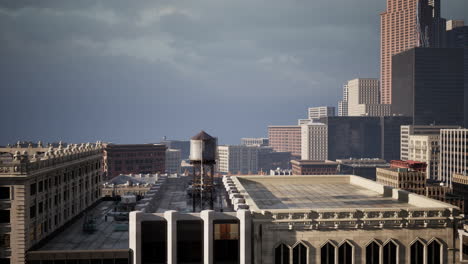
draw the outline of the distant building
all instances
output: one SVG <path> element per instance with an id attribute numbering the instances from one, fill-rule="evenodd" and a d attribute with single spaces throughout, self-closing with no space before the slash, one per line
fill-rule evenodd
<path id="1" fill-rule="evenodd" d="M 290 169 L 282 169 L 276 168 L 278 169 L 270 170 L 270 171 L 269 175 L 272 176 L 280 176 L 289 175 L 293 175 L 292 170 Z"/>
<path id="2" fill-rule="evenodd" d="M 252 146 L 268 146 L 269 144 L 269 142 L 268 138 L 241 138 L 241 145 Z"/>
<path id="3" fill-rule="evenodd" d="M 413 116 L 413 125 L 454 125 L 463 126 L 464 122 L 464 54 L 463 49 L 449 48 L 414 48 L 398 54 L 392 57 L 392 97 L 399 99 L 392 102 L 392 112 L 396 115 Z"/>
<path id="4" fill-rule="evenodd" d="M 464 20 L 447 20 L 446 25 L 446 30 L 449 31 L 453 30 L 453 29 L 465 26 L 464 24 Z"/>
<path id="5" fill-rule="evenodd" d="M 460 128 L 457 126 L 423 125 L 402 125 L 400 129 L 401 136 L 400 137 L 400 147 L 401 151 L 400 155 L 400 159 L 404 161 L 409 159 L 409 137 L 413 135 L 439 135 L 441 129 L 453 129 Z"/>
<path id="6" fill-rule="evenodd" d="M 148 174 L 165 173 L 166 146 L 162 144 L 105 144 L 104 153 L 104 167 L 105 179 L 110 179 L 121 174 L 140 174 L 138 173 Z"/>
<path id="7" fill-rule="evenodd" d="M 467 167 L 468 163 L 467 157 L 468 149 L 468 129 L 441 129 L 440 132 L 440 153 L 439 180 L 442 181 L 449 186 L 452 186 L 452 178 L 454 174 L 460 174 L 464 175 L 468 173 Z"/>
<path id="8" fill-rule="evenodd" d="M 298 126 L 299 126 L 310 123 L 312 120 L 313 119 L 298 119 Z"/>
<path id="9" fill-rule="evenodd" d="M 165 139 L 161 142 L 159 143 L 166 145 L 167 148 L 172 149 L 177 149 L 181 150 L 181 158 L 184 159 L 189 159 L 190 151 L 190 141 L 180 140 L 171 140 Z"/>
<path id="10" fill-rule="evenodd" d="M 324 123 L 312 122 L 305 124 L 301 126 L 301 160 L 324 160 L 328 158 L 328 138 L 327 127 Z"/>
<path id="11" fill-rule="evenodd" d="M 268 172 L 270 170 L 279 168 L 282 169 L 290 169 L 291 167 L 290 161 L 291 161 L 291 152 L 278 152 L 274 151 L 272 147 L 258 147 L 258 171 Z"/>
<path id="12" fill-rule="evenodd" d="M 249 174 L 253 173 L 256 174 L 258 170 L 258 147 L 253 146 L 233 145 L 222 145 L 217 148 L 218 157 L 217 164 L 218 168 L 218 172 L 226 174 Z"/>
<path id="13" fill-rule="evenodd" d="M 338 116 L 348 116 L 348 85 L 347 83 L 343 85 L 343 98 L 338 104 Z"/>
<path id="14" fill-rule="evenodd" d="M 182 162 L 181 155 L 181 150 L 179 149 L 167 149 L 166 152 L 166 157 L 165 166 L 166 172 L 172 174 L 174 173 L 179 174 L 181 171 L 181 160 Z"/>
<path id="15" fill-rule="evenodd" d="M 292 167 L 292 171 L 293 175 L 334 175 L 338 174 L 338 163 L 332 161 L 326 160 L 322 161 L 304 160 L 291 160 Z"/>
<path id="16" fill-rule="evenodd" d="M 408 159 L 410 160 L 423 162 L 427 164 L 426 173 L 428 179 L 437 180 L 438 176 L 439 160 L 440 151 L 439 142 L 439 135 L 409 135 L 409 154 Z"/>
<path id="17" fill-rule="evenodd" d="M 396 67 L 393 67 L 392 56 L 399 53 L 414 47 L 431 47 L 435 48 L 442 47 L 444 42 L 445 20 L 440 15 L 440 0 L 410 0 L 406 1 L 396 0 L 387 0 L 387 6 L 385 11 L 381 13 L 380 58 L 381 104 L 393 104 L 402 97 L 396 97 L 392 92 L 393 87 L 397 87 L 393 84 L 392 77 L 393 71 Z"/>
<path id="18" fill-rule="evenodd" d="M 463 174 L 454 173 L 453 176 L 452 184 L 453 188 L 453 194 L 463 198 L 465 207 L 464 214 L 468 216 L 468 176 Z"/>
<path id="19" fill-rule="evenodd" d="M 331 116 L 335 116 L 335 107 L 325 106 L 322 106 L 318 107 L 314 107 L 308 108 L 308 119 L 317 119 L 323 117 Z"/>
<path id="20" fill-rule="evenodd" d="M 426 173 L 425 175 L 426 164 L 421 162 L 403 161 L 391 161 L 391 168 L 377 168 L 377 182 L 385 185 L 406 190 L 412 192 L 422 195 L 426 195 Z"/>
<path id="21" fill-rule="evenodd" d="M 372 180 L 376 181 L 376 168 L 389 168 L 390 164 L 386 160 L 375 158 L 362 158 L 360 159 L 337 159 L 336 161 L 339 165 L 339 174 L 354 175 L 361 176 L 361 177 Z"/>
<path id="22" fill-rule="evenodd" d="M 120 175 L 106 182 L 102 186 L 102 197 L 115 197 L 127 195 L 135 195 L 141 197 L 145 195 L 158 180 L 160 176 L 156 174 L 131 174 L 129 175 Z"/>
<path id="23" fill-rule="evenodd" d="M 268 128 L 269 142 L 270 146 L 277 152 L 291 152 L 292 158 L 300 158 L 301 154 L 301 126 L 269 126 Z"/>
<path id="24" fill-rule="evenodd" d="M 36 246 L 69 223 L 76 217 L 94 205 L 101 198 L 102 164 L 102 143 L 89 144 L 70 144 L 65 147 L 60 144 L 56 147 L 46 147 L 39 144 L 34 147 L 8 147 L 0 149 L 1 160 L 0 165 L 0 263 L 26 263 L 26 257 L 27 251 Z"/>
<path id="25" fill-rule="evenodd" d="M 379 81 L 378 79 L 366 78 L 359 78 L 348 81 L 346 85 L 347 89 L 348 96 L 347 105 L 347 116 L 387 116 L 391 115 L 390 105 L 384 105 L 380 104 Z"/>

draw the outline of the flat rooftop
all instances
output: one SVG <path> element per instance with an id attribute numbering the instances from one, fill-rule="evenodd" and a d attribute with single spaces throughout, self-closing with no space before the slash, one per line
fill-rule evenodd
<path id="1" fill-rule="evenodd" d="M 399 208 L 436 207 L 454 207 L 454 206 L 421 196 L 397 189 L 392 188 L 358 176 L 344 175 L 314 175 L 312 176 L 242 176 L 232 177 L 239 191 L 244 197 L 251 210 L 302 209 L 361 209 L 370 208 L 374 209 L 378 208 L 385 209 Z"/>
<path id="2" fill-rule="evenodd" d="M 43 251 L 68 250 L 91 250 L 114 249 L 129 249 L 129 235 L 128 231 L 116 231 L 121 227 L 127 225 L 128 228 L 128 221 L 123 222 L 119 221 L 114 221 L 113 217 L 109 216 L 107 217 L 107 221 L 105 221 L 105 215 L 113 209 L 114 201 L 101 201 L 98 205 L 88 212 L 88 216 L 91 215 L 96 219 L 96 231 L 90 234 L 83 232 L 83 224 L 85 220 L 84 216 L 80 217 L 69 226 L 55 236 L 44 245 L 36 250 Z"/>

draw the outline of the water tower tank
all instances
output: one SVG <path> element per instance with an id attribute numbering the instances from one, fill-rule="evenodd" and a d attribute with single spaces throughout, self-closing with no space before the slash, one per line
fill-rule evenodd
<path id="1" fill-rule="evenodd" d="M 216 159 L 217 139 L 211 136 L 205 132 L 202 131 L 190 139 L 190 161 L 193 162 L 214 163 Z"/>

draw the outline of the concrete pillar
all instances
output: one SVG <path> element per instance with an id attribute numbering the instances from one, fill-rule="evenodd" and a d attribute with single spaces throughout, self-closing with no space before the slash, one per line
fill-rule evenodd
<path id="1" fill-rule="evenodd" d="M 200 216 L 203 221 L 203 225 L 204 243 L 203 250 L 204 264 L 212 264 L 213 262 L 213 245 L 214 229 L 213 225 L 214 215 L 215 212 L 212 210 L 205 210 L 201 211 Z"/>
<path id="2" fill-rule="evenodd" d="M 141 217 L 143 213 L 139 211 L 132 211 L 134 212 L 130 212 L 129 219 L 129 248 L 132 250 L 133 254 L 132 256 L 134 264 L 141 264 L 141 250 L 142 246 L 141 239 Z"/>
<path id="3" fill-rule="evenodd" d="M 239 236 L 240 242 L 240 264 L 251 264 L 251 234 L 252 230 L 251 223 L 251 213 L 249 210 L 241 209 L 237 211 L 237 217 L 239 220 L 239 232 L 240 238 Z"/>
<path id="4" fill-rule="evenodd" d="M 164 218 L 166 219 L 167 223 L 167 264 L 177 264 L 177 220 L 178 212 L 173 210 L 169 210 L 169 211 L 164 212 Z"/>

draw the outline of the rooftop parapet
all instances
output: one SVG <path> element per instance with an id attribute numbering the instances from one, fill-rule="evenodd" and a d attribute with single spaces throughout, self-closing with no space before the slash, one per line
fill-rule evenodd
<path id="1" fill-rule="evenodd" d="M 65 147 L 61 144 L 57 147 L 50 146 L 45 149 L 39 141 L 37 148 L 32 146 L 24 147 L 18 146 L 14 147 L 8 146 L 5 148 L 0 148 L 0 153 L 8 154 L 1 159 L 0 160 L 0 175 L 22 175 L 41 169 L 65 163 L 78 159 L 102 154 L 103 144 L 99 141 L 94 144 L 89 143 L 75 144 L 69 144 Z M 9 153 L 11 156 L 7 157 Z"/>

